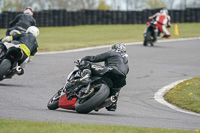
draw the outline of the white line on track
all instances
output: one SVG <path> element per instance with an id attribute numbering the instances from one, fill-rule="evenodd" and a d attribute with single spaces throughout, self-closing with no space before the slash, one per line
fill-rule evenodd
<path id="1" fill-rule="evenodd" d="M 89 50 L 104 48 L 108 48 L 112 45 L 106 45 L 102 46 L 98 46 L 85 48 L 76 49 L 72 50 L 59 51 L 47 52 L 41 52 L 35 54 L 39 55 L 54 54 L 58 54 L 67 53 L 77 52 Z M 188 38 L 174 39 L 160 40 L 157 42 L 174 42 L 178 41 L 191 40 L 196 40 L 200 39 L 200 37 L 195 37 L 193 38 Z M 144 43 L 142 42 L 136 42 L 132 43 L 123 43 L 126 45 L 140 45 Z"/>
<path id="2" fill-rule="evenodd" d="M 175 86 L 179 83 L 184 81 L 185 80 L 181 80 L 170 84 L 170 85 L 165 86 L 156 92 L 154 96 L 154 99 L 160 103 L 164 105 L 168 106 L 168 107 L 180 112 L 186 113 L 194 115 L 196 115 L 200 116 L 200 114 L 185 110 L 171 104 L 164 100 L 163 96 L 166 92 L 167 91 L 174 87 Z M 108 48 L 112 45 L 105 45 L 103 46 L 99 46 L 84 48 L 77 49 L 71 50 L 60 51 L 46 52 L 40 52 L 36 54 L 38 55 L 44 55 L 51 54 L 55 54 L 70 53 L 83 51 L 97 49 L 104 48 Z M 192 38 L 186 38 L 174 39 L 160 40 L 157 42 L 174 42 L 181 41 L 196 40 L 200 40 L 200 37 L 196 37 Z M 142 42 L 136 42 L 132 43 L 123 43 L 126 45 L 140 45 L 144 43 Z"/>

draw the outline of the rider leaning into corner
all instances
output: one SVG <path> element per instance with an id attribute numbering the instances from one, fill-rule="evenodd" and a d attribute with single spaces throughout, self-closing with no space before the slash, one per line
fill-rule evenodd
<path id="1" fill-rule="evenodd" d="M 24 69 L 26 64 L 32 60 L 37 51 L 38 45 L 38 44 L 36 39 L 39 34 L 39 30 L 38 28 L 34 26 L 30 26 L 25 33 L 22 33 L 16 30 L 14 30 L 10 32 L 11 36 L 7 36 L 2 39 L 2 44 L 3 42 L 7 50 L 8 49 L 11 47 L 15 47 L 21 49 L 21 56 L 19 60 L 18 59 L 17 74 L 20 75 L 24 74 Z"/>
<path id="2" fill-rule="evenodd" d="M 163 10 L 159 10 L 161 11 L 157 13 L 152 16 L 149 17 L 150 20 L 155 20 L 154 23 L 158 29 L 159 30 L 159 34 L 157 35 L 160 35 L 160 33 L 164 33 L 164 35 L 160 38 L 169 38 L 171 36 L 167 29 L 166 28 L 166 27 L 169 28 L 171 27 L 171 19 L 169 15 L 168 14 L 168 10 L 166 9 L 161 9 Z"/>
<path id="3" fill-rule="evenodd" d="M 97 64 L 95 64 L 105 69 L 110 69 L 112 74 L 110 75 L 108 75 L 112 78 L 113 86 L 114 87 L 110 88 L 110 96 L 115 96 L 117 100 L 118 99 L 119 93 L 122 87 L 126 85 L 126 75 L 127 75 L 129 71 L 128 60 L 128 56 L 126 52 L 126 48 L 124 44 L 118 43 L 112 45 L 109 51 L 99 54 L 95 56 L 85 56 L 85 57 L 81 59 L 80 58 L 81 62 L 86 62 L 88 61 L 93 63 L 104 62 L 104 66 Z M 87 81 L 85 77 L 88 77 L 88 80 L 91 74 L 91 71 L 88 69 L 84 69 L 82 75 L 84 75 L 82 79 L 79 79 L 75 84 L 78 82 L 82 84 Z M 115 111 L 117 107 L 117 101 L 105 108 L 109 111 Z M 73 84 L 68 84 L 67 83 L 66 88 L 68 88 Z M 87 66 L 86 64 L 85 66 Z M 88 83 L 84 83 L 86 84 Z"/>
<path id="4" fill-rule="evenodd" d="M 12 27 L 10 28 L 6 31 L 6 36 L 10 35 L 9 33 L 13 30 L 17 30 L 21 32 L 24 31 L 22 32 L 27 32 L 25 31 L 29 28 L 28 27 L 32 26 L 36 26 L 36 21 L 33 17 L 33 12 L 31 8 L 29 7 L 28 7 L 24 9 L 23 13 L 18 15 L 9 23 L 9 27 Z"/>

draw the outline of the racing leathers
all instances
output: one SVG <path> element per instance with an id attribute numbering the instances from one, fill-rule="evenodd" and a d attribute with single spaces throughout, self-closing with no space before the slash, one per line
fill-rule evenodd
<path id="1" fill-rule="evenodd" d="M 120 91 L 122 87 L 126 85 L 126 75 L 127 75 L 129 71 L 128 60 L 128 55 L 125 53 L 119 52 L 113 51 L 115 50 L 111 50 L 95 56 L 87 56 L 81 59 L 81 60 L 86 61 L 94 62 L 95 63 L 100 62 L 104 62 L 104 67 L 109 68 L 111 68 L 111 72 L 114 74 L 109 76 L 112 76 L 110 77 L 113 83 L 113 87 L 109 89 L 111 89 L 110 96 L 114 95 L 118 97 L 119 91 Z M 107 107 L 107 110 L 110 111 L 115 111 L 116 109 L 116 102 L 111 105 L 112 106 Z"/>
<path id="2" fill-rule="evenodd" d="M 128 60 L 128 55 L 125 53 L 118 52 L 111 50 L 110 51 L 94 56 L 87 56 L 81 59 L 84 61 L 88 61 L 96 63 L 99 62 L 104 62 L 105 66 L 105 67 L 109 67 L 114 69 L 113 72 L 120 75 L 121 76 L 119 80 L 121 81 L 117 82 L 119 81 L 116 81 L 116 84 L 113 84 L 115 88 L 116 87 L 124 87 L 122 86 L 126 85 L 126 75 L 127 75 L 129 71 Z M 123 78 L 123 82 L 122 80 Z M 119 85 L 116 85 L 117 84 Z"/>
<path id="3" fill-rule="evenodd" d="M 9 24 L 9 27 L 12 27 L 10 28 L 6 31 L 6 36 L 9 36 L 11 31 L 13 30 L 17 30 L 22 32 L 22 31 L 26 32 L 27 28 L 31 26 L 36 26 L 36 20 L 30 15 L 25 14 L 21 14 L 17 15 Z"/>
<path id="4" fill-rule="evenodd" d="M 154 15 L 149 17 L 149 19 L 151 19 L 155 20 L 154 23 L 158 29 L 160 31 L 158 32 L 164 33 L 164 36 L 162 37 L 169 38 L 170 36 L 170 34 L 166 28 L 167 27 L 171 27 L 171 20 L 170 16 L 165 13 L 158 13 L 154 14 Z"/>
<path id="5" fill-rule="evenodd" d="M 15 47 L 21 49 L 21 56 L 17 62 L 18 63 L 17 66 L 19 66 L 22 71 L 25 71 L 22 69 L 26 67 L 24 66 L 29 62 L 30 62 L 32 58 L 33 58 L 37 51 L 38 45 L 37 40 L 36 42 L 36 37 L 31 33 L 22 33 L 18 31 L 11 31 L 12 35 L 13 36 L 7 36 L 3 39 L 2 40 L 2 41 L 8 50 L 11 47 Z M 20 75 L 24 73 L 18 73 Z"/>
<path id="6" fill-rule="evenodd" d="M 17 34 L 13 35 L 13 43 L 16 44 L 20 45 L 20 47 L 23 51 L 24 55 L 22 59 L 20 60 L 19 61 L 19 65 L 23 63 L 27 58 L 28 57 L 32 59 L 33 59 L 33 58 L 37 51 L 38 45 L 35 35 L 34 37 L 33 34 L 29 33 L 20 33 L 22 34 Z"/>

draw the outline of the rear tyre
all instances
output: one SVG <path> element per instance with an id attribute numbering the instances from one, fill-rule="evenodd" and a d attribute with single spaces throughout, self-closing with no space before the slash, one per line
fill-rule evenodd
<path id="1" fill-rule="evenodd" d="M 109 95 L 110 94 L 110 90 L 108 86 L 106 84 L 102 84 L 98 86 L 100 88 L 95 88 L 95 90 L 99 90 L 95 92 L 94 95 L 87 100 L 83 102 L 81 102 L 81 99 L 78 99 L 75 105 L 75 109 L 77 113 L 87 114 L 88 113 L 95 109 L 97 107 L 101 105 L 106 99 Z"/>
<path id="2" fill-rule="evenodd" d="M 10 69 L 11 68 L 11 64 L 10 60 L 6 59 L 5 59 L 1 62 L 0 67 L 0 81 L 3 80 L 3 79 L 6 74 Z"/>

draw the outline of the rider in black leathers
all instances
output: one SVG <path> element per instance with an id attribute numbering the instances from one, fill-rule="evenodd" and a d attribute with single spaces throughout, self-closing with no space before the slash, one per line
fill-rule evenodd
<path id="1" fill-rule="evenodd" d="M 22 14 L 17 15 L 9 24 L 9 27 L 12 27 L 10 28 L 6 31 L 6 36 L 9 36 L 11 31 L 13 30 L 17 30 L 21 32 L 26 32 L 27 28 L 31 26 L 36 26 L 36 21 L 33 17 L 33 13 L 32 9 L 28 7 L 29 8 L 25 8 L 24 13 Z"/>
<path id="2" fill-rule="evenodd" d="M 118 43 L 112 45 L 110 50 L 107 52 L 94 56 L 87 56 L 81 59 L 83 61 L 88 61 L 96 63 L 97 62 L 103 62 L 105 63 L 105 67 L 108 67 L 113 69 L 112 72 L 114 73 L 115 81 L 113 82 L 113 86 L 111 89 L 111 94 L 109 95 L 116 95 L 118 98 L 118 94 L 121 88 L 126 85 L 126 75 L 127 75 L 129 71 L 128 60 L 128 56 L 126 53 L 126 49 L 124 44 Z M 105 108 L 109 111 L 115 111 L 117 106 L 115 101 L 111 106 Z"/>

